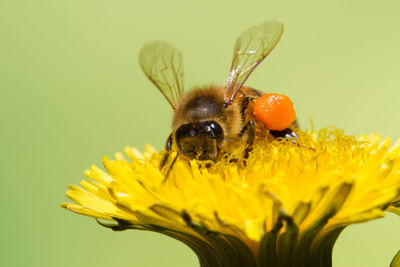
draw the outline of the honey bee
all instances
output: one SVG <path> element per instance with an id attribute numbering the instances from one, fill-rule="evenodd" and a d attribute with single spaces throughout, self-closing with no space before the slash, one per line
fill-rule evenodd
<path id="1" fill-rule="evenodd" d="M 166 155 L 159 168 L 163 168 L 168 160 L 171 151 L 176 151 L 177 153 L 167 172 L 166 178 L 179 155 L 187 159 L 193 159 L 217 161 L 225 153 L 229 153 L 240 143 L 246 142 L 249 152 L 254 142 L 257 133 L 263 134 L 270 133 L 273 137 L 296 138 L 297 134 L 290 128 L 278 131 L 268 130 L 266 126 L 253 115 L 253 100 L 258 98 L 263 94 L 259 91 L 243 85 L 254 70 L 272 50 L 279 41 L 283 31 L 283 24 L 279 21 L 274 20 L 252 27 L 238 36 L 235 46 L 232 63 L 229 74 L 227 84 L 223 86 L 210 86 L 202 88 L 195 88 L 188 92 L 184 92 L 182 53 L 169 44 L 161 41 L 152 42 L 144 46 L 140 53 L 139 62 L 145 74 L 156 86 L 168 101 L 174 111 L 172 126 L 173 130 L 166 142 Z"/>

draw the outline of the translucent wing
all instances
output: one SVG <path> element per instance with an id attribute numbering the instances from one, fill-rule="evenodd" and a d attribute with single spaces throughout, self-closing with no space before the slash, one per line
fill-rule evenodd
<path id="1" fill-rule="evenodd" d="M 183 64 L 181 52 L 168 43 L 160 41 L 155 41 L 157 42 L 150 43 L 144 46 L 141 51 L 139 57 L 139 61 L 142 69 L 146 75 L 159 89 L 171 105 L 174 110 L 179 99 L 183 92 L 184 83 L 183 82 L 184 75 L 183 74 Z"/>
<path id="2" fill-rule="evenodd" d="M 225 98 L 225 105 L 230 105 L 233 101 L 237 93 L 252 72 L 272 50 L 278 42 L 283 32 L 283 23 L 277 20 L 273 20 L 253 27 L 242 33 L 238 38 L 235 45 L 233 59 L 227 83 L 227 90 Z"/>

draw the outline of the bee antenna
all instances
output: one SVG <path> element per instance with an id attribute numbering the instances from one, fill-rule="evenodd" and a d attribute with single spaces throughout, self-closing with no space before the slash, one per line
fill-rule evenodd
<path id="1" fill-rule="evenodd" d="M 226 108 L 232 104 L 232 100 L 230 98 L 229 100 L 225 100 L 224 103 L 223 107 Z"/>
<path id="2" fill-rule="evenodd" d="M 171 164 L 169 167 L 167 172 L 162 182 L 162 184 L 166 184 L 164 183 L 166 182 L 171 171 L 173 167 L 176 162 L 177 159 L 180 153 L 181 155 L 182 151 L 178 151 Z"/>

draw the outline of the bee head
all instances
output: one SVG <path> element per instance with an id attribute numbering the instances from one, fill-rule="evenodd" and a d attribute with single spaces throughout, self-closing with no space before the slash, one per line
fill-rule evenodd
<path id="1" fill-rule="evenodd" d="M 223 128 L 215 121 L 200 121 L 202 122 L 191 123 L 182 125 L 176 130 L 175 137 L 177 145 L 181 153 L 186 157 L 190 159 L 196 158 L 200 160 L 211 160 L 215 161 L 217 158 L 220 146 L 224 138 Z"/>

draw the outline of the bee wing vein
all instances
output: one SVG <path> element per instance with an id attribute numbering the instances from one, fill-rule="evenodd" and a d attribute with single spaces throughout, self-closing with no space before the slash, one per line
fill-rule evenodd
<path id="1" fill-rule="evenodd" d="M 233 58 L 231 68 L 229 74 L 225 99 L 225 102 L 231 103 L 237 93 L 243 85 L 249 76 L 262 61 L 272 50 L 278 42 L 283 32 L 283 24 L 279 21 L 274 20 L 272 21 L 268 21 L 260 25 L 255 26 L 242 33 L 238 38 L 235 45 Z"/>
<path id="2" fill-rule="evenodd" d="M 158 88 L 173 108 L 175 108 L 184 90 L 183 73 L 183 64 L 181 52 L 168 43 L 159 41 L 147 44 L 143 47 L 140 53 L 139 60 L 142 69 L 146 75 Z"/>

